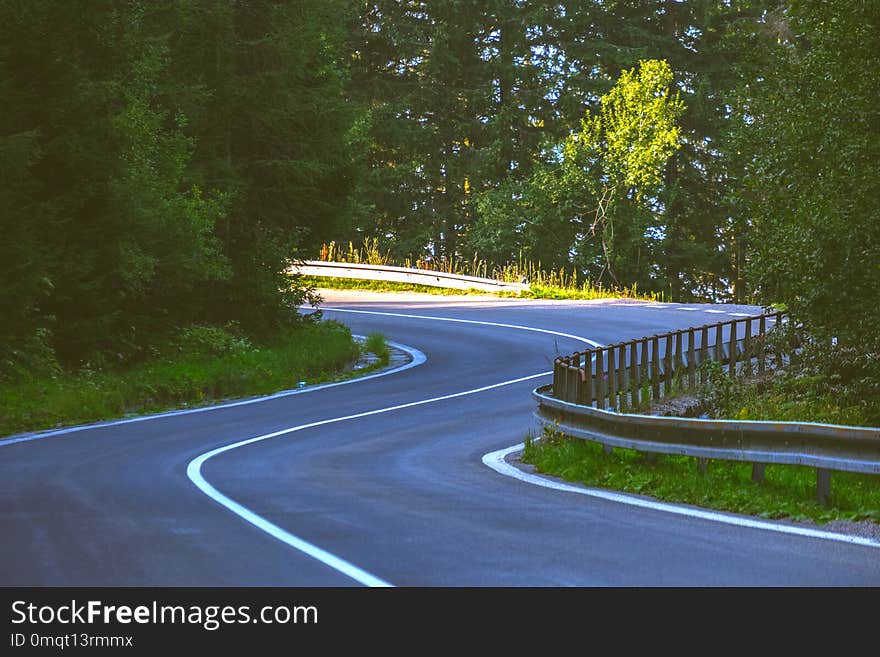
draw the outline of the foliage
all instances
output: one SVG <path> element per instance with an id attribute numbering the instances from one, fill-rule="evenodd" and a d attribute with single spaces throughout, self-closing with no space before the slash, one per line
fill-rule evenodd
<path id="1" fill-rule="evenodd" d="M 684 108 L 678 94 L 669 87 L 674 76 L 666 61 L 646 60 L 637 67 L 623 72 L 618 82 L 601 100 L 600 111 L 581 120 L 581 130 L 567 139 L 563 147 L 562 181 L 564 190 L 581 225 L 575 250 L 579 259 L 588 263 L 601 262 L 601 268 L 595 275 L 599 281 L 606 272 L 615 284 L 621 284 L 615 272 L 621 259 L 617 251 L 631 251 L 643 244 L 651 214 L 652 199 L 657 197 L 666 163 L 679 146 L 680 129 L 676 123 Z M 619 246 L 620 236 L 615 240 L 614 219 L 626 216 L 631 221 L 638 215 L 644 217 L 642 225 L 628 228 L 628 241 Z M 633 206 L 634 212 L 622 212 L 617 209 L 624 204 Z M 594 237 L 601 244 L 601 252 L 591 243 Z M 630 272 L 625 280 L 631 280 L 634 272 Z"/>
<path id="2" fill-rule="evenodd" d="M 839 344 L 811 339 L 802 338 L 803 345 L 784 368 L 769 371 L 762 377 L 752 380 L 735 380 L 719 366 L 709 367 L 709 381 L 701 393 L 701 401 L 711 416 L 723 419 L 795 421 L 876 427 L 880 426 L 880 354 Z"/>
<path id="3" fill-rule="evenodd" d="M 763 30 L 750 35 L 753 47 L 761 50 L 763 67 L 771 69 L 741 91 L 737 148 L 748 158 L 743 192 L 753 224 L 750 272 L 763 301 L 785 302 L 795 318 L 804 322 L 814 336 L 876 351 L 878 312 L 876 289 L 880 276 L 880 175 L 880 142 L 876 139 L 879 114 L 880 81 L 875 73 L 880 63 L 880 16 L 872 3 L 837 0 L 815 3 L 798 0 L 766 18 Z"/>
<path id="4" fill-rule="evenodd" d="M 64 367 L 105 366 L 148 357 L 188 325 L 221 326 L 235 319 L 250 333 L 269 332 L 296 319 L 295 307 L 315 300 L 308 289 L 289 285 L 282 272 L 301 249 L 313 247 L 345 222 L 351 158 L 346 149 L 346 132 L 354 119 L 344 96 L 346 26 L 339 19 L 349 7 L 343 0 L 305 0 L 297 3 L 172 0 L 99 3 L 6 0 L 0 4 L 0 88 L 5 106 L 0 118 L 0 229 L 5 237 L 0 243 L 0 346 L 9 356 L 0 361 L 0 377 L 17 377 L 27 367 L 52 369 L 55 356 Z"/>

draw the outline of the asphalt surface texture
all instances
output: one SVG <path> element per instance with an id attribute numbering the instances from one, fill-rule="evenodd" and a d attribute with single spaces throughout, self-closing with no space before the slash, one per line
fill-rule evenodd
<path id="1" fill-rule="evenodd" d="M 18 442 L 0 441 L 0 584 L 7 586 L 362 586 L 364 582 L 326 556 L 393 586 L 880 586 L 880 552 L 877 548 L 732 525 L 547 489 L 501 475 L 481 462 L 486 453 L 522 442 L 528 430 L 538 432 L 530 390 L 549 381 L 554 356 L 584 349 L 583 341 L 517 326 L 580 336 L 604 344 L 762 312 L 751 306 L 706 306 L 614 301 L 574 302 L 327 291 L 323 317 L 341 320 L 358 335 L 379 331 L 390 340 L 422 351 L 426 362 L 402 371 L 361 381 L 202 412 L 155 417 L 134 423 L 102 425 Z M 204 459 L 199 473 L 217 494 L 210 497 L 187 475 L 191 462 L 211 450 L 280 432 Z M 241 516 L 245 512 L 311 547 L 302 550 Z M 234 513 L 217 495 L 244 511 Z M 400 315 L 466 320 L 454 322 Z"/>

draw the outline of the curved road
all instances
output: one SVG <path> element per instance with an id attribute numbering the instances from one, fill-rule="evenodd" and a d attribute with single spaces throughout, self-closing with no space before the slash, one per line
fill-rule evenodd
<path id="1" fill-rule="evenodd" d="M 530 389 L 549 380 L 553 356 L 583 348 L 582 338 L 604 343 L 761 312 L 753 307 L 626 303 L 551 302 L 340 292 L 326 294 L 325 317 L 343 320 L 356 333 L 383 332 L 390 340 L 419 349 L 428 360 L 404 371 L 364 381 L 201 412 L 163 416 L 131 423 L 95 426 L 19 442 L 0 441 L 0 585 L 179 586 L 356 586 L 367 584 L 406 586 L 792 586 L 877 586 L 880 582 L 880 551 L 874 547 L 737 526 L 543 488 L 498 474 L 481 463 L 484 454 L 521 442 L 527 430 L 535 427 Z M 248 439 L 260 439 L 231 449 L 222 449 Z"/>

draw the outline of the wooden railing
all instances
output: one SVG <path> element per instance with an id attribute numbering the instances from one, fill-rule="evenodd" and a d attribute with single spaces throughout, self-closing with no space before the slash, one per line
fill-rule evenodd
<path id="1" fill-rule="evenodd" d="M 781 349 L 770 349 L 767 332 L 784 321 L 783 313 L 775 312 L 751 317 L 686 329 L 591 349 L 556 359 L 554 365 L 553 396 L 563 401 L 606 409 L 630 409 L 642 407 L 682 389 L 693 389 L 710 375 L 703 363 L 714 362 L 732 375 L 750 375 L 763 372 L 767 367 L 780 365 L 787 356 Z"/>

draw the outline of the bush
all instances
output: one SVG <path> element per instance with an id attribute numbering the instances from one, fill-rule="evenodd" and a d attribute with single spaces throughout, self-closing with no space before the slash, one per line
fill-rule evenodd
<path id="1" fill-rule="evenodd" d="M 6 347 L 2 349 L 2 360 L 0 360 L 0 382 L 15 382 L 35 378 L 54 379 L 61 374 L 61 368 L 51 343 L 51 332 L 44 328 L 38 328 L 33 334 L 22 340 L 16 340 L 14 349 L 8 342 Z M 0 341 L 1 345 L 6 341 Z"/>
<path id="2" fill-rule="evenodd" d="M 869 426 L 880 426 L 880 351 L 839 344 L 826 340 L 815 340 L 802 332 L 797 341 L 800 346 L 784 369 L 772 370 L 760 377 L 746 381 L 733 379 L 718 363 L 705 363 L 709 381 L 701 393 L 701 401 L 711 416 L 727 419 L 798 421 Z M 793 340 L 790 334 L 777 337 L 787 341 Z"/>
<path id="3" fill-rule="evenodd" d="M 172 350 L 176 353 L 197 356 L 220 356 L 250 351 L 255 348 L 248 339 L 239 333 L 240 330 L 237 323 L 231 322 L 224 327 L 198 325 L 190 326 L 180 330 L 172 345 Z"/>

